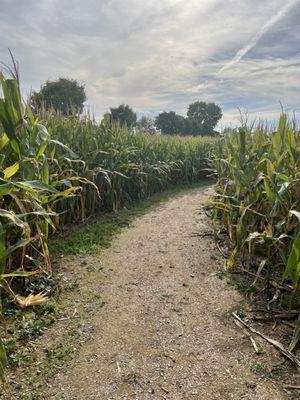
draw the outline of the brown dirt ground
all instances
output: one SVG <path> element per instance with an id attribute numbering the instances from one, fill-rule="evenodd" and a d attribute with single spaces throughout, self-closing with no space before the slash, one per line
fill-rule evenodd
<path id="1" fill-rule="evenodd" d="M 281 389 L 277 383 L 251 372 L 251 366 L 258 362 L 271 366 L 281 362 L 282 358 L 272 346 L 258 340 L 264 351 L 262 355 L 255 354 L 249 339 L 233 322 L 230 311 L 248 307 L 245 300 L 235 289 L 219 277 L 218 272 L 223 263 L 216 250 L 212 237 L 205 234 L 211 232 L 210 222 L 201 208 L 210 192 L 202 188 L 189 191 L 178 195 L 136 220 L 129 229 L 125 229 L 113 240 L 112 245 L 98 256 L 89 256 L 86 262 L 95 267 L 101 265 L 103 269 L 90 275 L 88 293 L 100 294 L 105 304 L 93 313 L 78 311 L 70 299 L 70 307 L 79 314 L 80 327 L 88 332 L 80 345 L 76 346 L 74 357 L 69 366 L 61 371 L 45 388 L 42 398 L 51 400 L 117 400 L 126 399 L 153 400 L 166 399 L 170 400 L 255 399 L 264 400 L 287 399 L 289 395 Z M 43 344 L 50 345 L 53 335 L 65 331 L 68 321 L 61 319 L 44 335 Z M 85 296 L 83 281 L 77 290 L 76 296 Z M 195 232 L 205 233 L 200 237 Z M 75 262 L 74 271 L 78 270 Z"/>

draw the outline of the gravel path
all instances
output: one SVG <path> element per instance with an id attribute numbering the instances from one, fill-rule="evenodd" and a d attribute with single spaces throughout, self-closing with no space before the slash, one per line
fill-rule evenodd
<path id="1" fill-rule="evenodd" d="M 59 374 L 44 399 L 87 400 L 114 400 L 129 399 L 152 400 L 167 399 L 171 400 L 242 399 L 286 399 L 285 394 L 272 383 L 251 372 L 250 367 L 257 359 L 249 340 L 234 324 L 229 312 L 246 306 L 239 293 L 218 276 L 217 272 L 223 262 L 219 255 L 209 234 L 211 230 L 210 222 L 201 209 L 208 194 L 205 188 L 192 190 L 176 196 L 135 221 L 130 228 L 125 230 L 113 240 L 112 246 L 93 259 L 94 265 L 101 262 L 104 267 L 105 278 L 91 282 L 92 290 L 100 294 L 105 303 L 87 322 L 94 329 L 91 337 L 78 351 L 68 370 Z M 267 349 L 268 356 L 273 357 L 272 349 Z M 196 232 L 205 234 L 197 237 Z"/>

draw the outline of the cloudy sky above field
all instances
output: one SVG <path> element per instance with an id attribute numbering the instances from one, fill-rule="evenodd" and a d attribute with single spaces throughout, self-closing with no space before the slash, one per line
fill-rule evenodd
<path id="1" fill-rule="evenodd" d="M 250 114 L 265 119 L 273 119 L 279 114 L 281 101 L 286 109 L 300 113 L 300 0 L 79 0 L 0 0 L 0 61 L 9 62 L 7 47 L 12 50 L 19 63 L 24 96 L 32 89 L 37 90 L 48 78 L 69 77 L 85 82 L 88 99 L 88 104 L 98 117 L 111 106 L 127 103 L 140 113 L 154 115 L 163 110 L 174 110 L 184 115 L 188 104 L 196 100 L 213 101 L 221 105 L 224 115 L 222 124 L 237 123 L 237 107 L 249 110 Z"/>

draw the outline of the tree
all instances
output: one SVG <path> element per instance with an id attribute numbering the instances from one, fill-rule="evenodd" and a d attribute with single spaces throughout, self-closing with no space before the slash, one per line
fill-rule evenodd
<path id="1" fill-rule="evenodd" d="M 214 103 L 209 103 L 198 101 L 189 105 L 187 113 L 188 118 L 191 123 L 192 135 L 210 135 L 214 134 L 214 129 L 218 122 L 222 116 L 222 111 L 220 107 Z"/>
<path id="2" fill-rule="evenodd" d="M 115 108 L 111 108 L 110 111 L 111 115 L 111 119 L 112 121 L 120 123 L 120 125 L 125 125 L 128 127 L 132 127 L 136 125 L 137 117 L 136 113 L 127 105 L 123 104 Z"/>
<path id="3" fill-rule="evenodd" d="M 184 135 L 186 132 L 186 122 L 184 117 L 175 113 L 176 112 L 172 111 L 170 112 L 163 112 L 158 115 L 155 120 L 155 124 L 158 129 L 160 129 L 163 134 L 174 135 Z"/>
<path id="4" fill-rule="evenodd" d="M 136 128 L 138 133 L 142 133 L 152 135 L 159 135 L 160 133 L 160 131 L 156 128 L 155 123 L 151 118 L 144 116 L 143 115 L 137 123 Z"/>
<path id="5" fill-rule="evenodd" d="M 37 108 L 41 108 L 43 106 L 47 109 L 53 108 L 54 110 L 59 111 L 64 115 L 68 115 L 75 110 L 77 113 L 81 113 L 83 110 L 84 103 L 86 100 L 86 96 L 84 86 L 79 84 L 76 80 L 64 78 L 60 78 L 55 81 L 47 81 L 41 88 L 39 92 L 33 92 L 30 100 L 32 105 Z"/>

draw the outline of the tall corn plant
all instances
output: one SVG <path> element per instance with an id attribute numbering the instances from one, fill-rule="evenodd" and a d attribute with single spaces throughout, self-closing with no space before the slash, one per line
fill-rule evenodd
<path id="1" fill-rule="evenodd" d="M 55 229 L 53 219 L 56 215 L 52 208 L 59 199 L 72 197 L 81 187 L 72 185 L 72 173 L 64 174 L 57 166 L 55 155 L 56 148 L 60 143 L 52 140 L 46 129 L 33 115 L 30 109 L 25 107 L 22 102 L 17 78 L 5 79 L 4 75 L 0 72 L 0 82 L 2 94 L 0 101 L 0 250 L 0 289 L 16 300 L 16 297 L 10 285 L 12 278 L 31 275 L 34 271 L 43 269 L 50 272 L 50 262 L 47 241 L 50 229 Z M 7 363 L 3 342 L 0 341 L 0 378 L 5 381 L 4 369 Z"/>
<path id="2" fill-rule="evenodd" d="M 228 232 L 230 239 L 234 244 L 234 248 L 230 257 L 227 262 L 228 270 L 233 266 L 238 255 L 242 255 L 249 262 L 258 263 L 257 275 L 265 270 L 270 279 L 290 280 L 293 284 L 295 295 L 299 296 L 300 260 L 300 134 L 287 119 L 286 115 L 282 115 L 279 122 L 278 129 L 274 132 L 270 132 L 264 126 L 259 126 L 253 131 L 243 128 L 236 133 L 232 132 L 225 138 L 214 161 L 215 172 L 218 178 L 217 189 L 217 194 L 213 202 L 215 208 L 214 219 L 220 218 L 221 224 Z"/>

